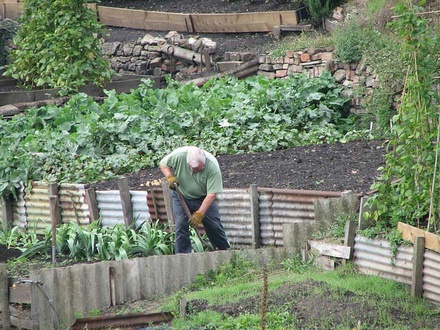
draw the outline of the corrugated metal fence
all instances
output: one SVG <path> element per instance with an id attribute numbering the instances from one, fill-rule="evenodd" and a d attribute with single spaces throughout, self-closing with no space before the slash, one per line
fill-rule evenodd
<path id="1" fill-rule="evenodd" d="M 226 189 L 218 198 L 220 215 L 229 238 L 235 250 L 199 254 L 149 257 L 136 259 L 40 270 L 31 269 L 31 280 L 43 283 L 42 287 L 32 286 L 33 320 L 37 319 L 40 324 L 39 329 L 52 329 L 55 322 L 72 323 L 75 312 L 85 312 L 115 303 L 143 299 L 152 295 L 172 292 L 191 282 L 195 275 L 209 269 L 216 269 L 218 263 L 227 260 L 241 248 L 263 246 L 271 248 L 248 250 L 258 255 L 266 253 L 275 254 L 278 261 L 288 250 L 291 255 L 299 250 L 285 246 L 291 238 L 285 234 L 284 227 L 304 227 L 332 220 L 342 212 L 357 212 L 358 196 L 336 192 L 325 192 L 271 189 L 252 186 L 248 189 Z M 413 246 L 399 247 L 397 254 L 393 257 L 390 242 L 383 240 L 373 240 L 356 236 L 354 248 L 354 262 L 362 272 L 387 278 L 409 285 L 413 275 Z M 49 197 L 55 193 L 51 187 L 35 182 L 30 191 L 23 188 L 13 206 L 2 204 L 2 212 L 12 208 L 14 224 L 24 227 L 43 229 L 51 220 Z M 89 192 L 83 185 L 60 185 L 56 190 L 62 223 L 74 221 L 84 225 L 90 223 L 92 213 Z M 138 223 L 147 220 L 166 219 L 167 193 L 155 188 L 147 191 L 129 191 L 134 221 Z M 111 226 L 124 222 L 124 213 L 120 191 L 96 191 L 96 203 L 104 226 Z M 423 266 L 423 295 L 430 300 L 440 302 L 440 259 L 438 253 L 425 250 Z M 53 300 L 57 313 L 42 294 L 41 288 Z"/>
<path id="2" fill-rule="evenodd" d="M 68 326 L 74 323 L 76 317 L 86 317 L 89 311 L 104 309 L 111 305 L 129 302 L 174 292 L 191 283 L 196 276 L 210 270 L 217 270 L 222 263 L 229 262 L 233 256 L 238 254 L 260 264 L 274 261 L 273 265 L 280 265 L 280 262 L 295 255 L 296 249 L 270 247 L 259 249 L 222 251 L 164 256 L 155 256 L 126 260 L 95 263 L 48 269 L 31 269 L 32 289 L 32 319 L 36 325 L 34 329 L 55 329 L 61 326 Z M 354 253 L 354 262 L 363 273 L 379 276 L 409 285 L 412 277 L 412 247 L 400 247 L 396 255 L 392 255 L 390 244 L 386 240 L 369 239 L 359 236 L 355 238 Z M 440 302 L 440 254 L 425 250 L 423 278 L 424 297 L 433 301 Z"/>
<path id="3" fill-rule="evenodd" d="M 361 272 L 371 275 L 375 275 L 409 285 L 412 283 L 413 269 L 413 260 L 414 246 L 400 246 L 397 250 L 396 255 L 393 255 L 391 246 L 389 242 L 385 240 L 370 239 L 360 236 L 355 237 L 354 254 L 354 261 Z M 429 250 L 425 249 L 424 253 L 423 272 L 423 297 L 440 303 L 440 254 Z"/>
<path id="4" fill-rule="evenodd" d="M 274 189 L 251 187 L 247 189 L 225 189 L 217 198 L 220 216 L 226 232 L 232 246 L 283 246 L 283 226 L 287 224 L 307 222 L 312 223 L 316 222 L 314 205 L 318 200 L 337 199 L 344 194 L 337 192 Z M 51 220 L 49 197 L 52 193 L 49 185 L 35 182 L 31 189 L 23 188 L 18 197 L 17 201 L 13 201 L 13 224 L 22 227 L 41 233 L 50 228 Z M 91 207 L 87 197 L 88 192 L 85 185 L 77 184 L 60 184 L 57 190 L 58 202 L 61 223 L 75 222 L 81 225 L 89 225 L 93 219 Z M 166 222 L 172 217 L 167 215 L 166 200 L 166 194 L 161 188 L 152 188 L 147 191 L 129 191 L 132 209 L 133 219 L 138 225 L 145 221 L 157 221 Z M 124 213 L 120 190 L 112 191 L 96 191 L 96 204 L 103 227 L 111 227 L 117 224 L 124 224 Z"/>

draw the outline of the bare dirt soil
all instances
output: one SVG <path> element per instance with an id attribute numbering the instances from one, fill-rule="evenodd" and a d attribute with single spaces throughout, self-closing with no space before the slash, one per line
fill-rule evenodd
<path id="1" fill-rule="evenodd" d="M 351 191 L 358 194 L 366 193 L 371 190 L 371 186 L 378 175 L 378 167 L 385 165 L 384 157 L 386 150 L 383 140 L 373 140 L 369 141 L 357 141 L 346 143 L 339 143 L 312 145 L 269 152 L 248 153 L 235 155 L 218 155 L 217 157 L 222 171 L 224 188 L 248 188 L 251 184 L 255 184 L 259 187 L 287 189 L 315 190 L 326 191 Z M 148 168 L 135 173 L 131 173 L 126 175 L 130 190 L 143 190 L 148 189 L 148 182 L 160 180 L 163 176 L 158 168 Z M 99 190 L 118 190 L 117 181 L 106 181 L 90 185 Z"/>

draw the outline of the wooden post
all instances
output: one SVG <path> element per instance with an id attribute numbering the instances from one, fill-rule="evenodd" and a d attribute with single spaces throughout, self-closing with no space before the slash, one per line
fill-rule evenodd
<path id="1" fill-rule="evenodd" d="M 350 255 L 349 260 L 351 260 L 353 255 L 354 244 L 355 240 L 356 224 L 356 223 L 349 220 L 346 222 L 345 229 L 344 246 L 347 246 L 351 248 L 350 251 Z"/>
<path id="2" fill-rule="evenodd" d="M 59 200 L 59 192 L 58 185 L 57 183 L 53 183 L 48 185 L 48 194 L 49 198 L 52 196 L 56 196 L 57 198 L 57 202 L 55 212 L 53 215 L 55 217 L 57 225 L 62 223 L 61 212 L 61 210 L 58 204 Z"/>
<path id="3" fill-rule="evenodd" d="M 253 184 L 251 185 L 250 186 L 250 197 L 251 209 L 252 231 L 252 247 L 255 248 L 260 248 L 261 246 L 260 224 L 259 219 L 259 197 L 257 185 Z"/>
<path id="4" fill-rule="evenodd" d="M 13 219 L 13 204 L 12 199 L 10 196 L 6 197 L 5 195 L 2 195 L 2 201 L 1 199 L 2 205 L 2 226 L 4 229 L 8 229 L 12 227 Z"/>
<path id="5" fill-rule="evenodd" d="M 0 309 L 2 317 L 2 329 L 11 329 L 11 322 L 9 310 L 9 290 L 7 270 L 5 263 L 0 263 Z"/>
<path id="6" fill-rule="evenodd" d="M 124 221 L 126 228 L 130 227 L 130 226 L 133 222 L 133 209 L 131 201 L 131 198 L 128 185 L 128 182 L 126 178 L 121 178 L 123 179 L 118 180 L 118 184 L 121 200 Z"/>
<path id="7" fill-rule="evenodd" d="M 98 219 L 99 219 L 99 211 L 95 190 L 92 188 L 90 188 L 85 190 L 85 199 L 88 206 L 90 217 L 90 221 L 92 222 Z"/>
<path id="8" fill-rule="evenodd" d="M 174 223 L 174 219 L 172 206 L 172 202 L 170 190 L 169 186 L 166 179 L 162 177 L 161 181 L 161 185 L 163 190 L 163 194 L 166 212 L 169 224 L 170 223 Z"/>
<path id="9" fill-rule="evenodd" d="M 425 247 L 425 238 L 422 236 L 418 236 L 414 238 L 413 264 L 412 282 L 411 287 L 411 295 L 414 297 L 421 297 L 423 293 L 423 267 Z"/>
<path id="10" fill-rule="evenodd" d="M 58 223 L 57 212 L 58 214 L 58 196 L 56 195 L 51 195 L 53 196 L 49 196 L 50 207 L 51 221 L 52 242 L 52 265 L 55 266 L 56 264 L 56 230 Z"/>
<path id="11" fill-rule="evenodd" d="M 360 197 L 359 215 L 358 222 L 358 228 L 359 230 L 363 229 L 363 218 L 362 214 L 363 214 L 364 197 Z"/>
<path id="12" fill-rule="evenodd" d="M 186 318 L 187 310 L 187 302 L 185 298 L 180 298 L 179 302 L 180 308 L 180 317 L 185 318 Z"/>
<path id="13" fill-rule="evenodd" d="M 204 49 L 204 58 L 205 68 L 209 71 L 210 71 L 212 67 L 211 62 L 211 57 L 210 55 L 212 51 L 213 50 L 209 48 L 205 48 L 207 49 Z"/>

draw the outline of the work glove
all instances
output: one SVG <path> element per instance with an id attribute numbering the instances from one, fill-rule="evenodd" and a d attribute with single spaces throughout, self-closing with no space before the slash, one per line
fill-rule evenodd
<path id="1" fill-rule="evenodd" d="M 205 215 L 198 211 L 196 211 L 191 217 L 189 220 L 190 225 L 194 228 L 196 228 L 200 226 L 203 220 L 204 216 Z"/>
<path id="2" fill-rule="evenodd" d="M 175 183 L 178 185 L 179 185 L 179 183 L 177 179 L 174 175 L 171 174 L 166 177 L 166 178 L 170 189 L 175 190 L 174 182 Z"/>

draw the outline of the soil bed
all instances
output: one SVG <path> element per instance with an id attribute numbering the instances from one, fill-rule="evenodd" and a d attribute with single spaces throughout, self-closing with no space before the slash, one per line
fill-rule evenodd
<path id="1" fill-rule="evenodd" d="M 385 164 L 384 157 L 386 149 L 383 140 L 372 140 L 370 141 L 357 141 L 346 143 L 337 143 L 306 146 L 269 152 L 247 153 L 235 155 L 218 155 L 218 159 L 222 172 L 225 188 L 248 188 L 251 184 L 255 184 L 259 187 L 289 189 L 332 191 L 351 191 L 358 194 L 365 193 L 371 190 L 371 186 L 379 173 L 377 169 Z M 158 168 L 148 168 L 135 173 L 125 175 L 131 190 L 146 190 L 151 182 L 160 180 L 163 176 Z M 92 185 L 97 190 L 118 190 L 117 180 L 111 180 L 97 183 Z"/>

